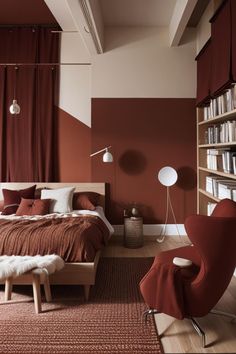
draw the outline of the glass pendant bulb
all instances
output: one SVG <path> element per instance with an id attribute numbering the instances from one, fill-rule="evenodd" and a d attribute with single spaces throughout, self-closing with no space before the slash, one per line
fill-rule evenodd
<path id="1" fill-rule="evenodd" d="M 13 99 L 13 102 L 9 109 L 10 113 L 13 114 L 19 114 L 20 112 L 20 106 L 18 104 L 16 99 Z"/>

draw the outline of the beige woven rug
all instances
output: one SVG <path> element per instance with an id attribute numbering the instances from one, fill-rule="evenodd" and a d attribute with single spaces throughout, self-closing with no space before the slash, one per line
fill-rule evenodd
<path id="1" fill-rule="evenodd" d="M 78 286 L 56 286 L 52 287 L 53 302 L 49 304 L 43 303 L 43 313 L 35 316 L 33 303 L 30 298 L 32 290 L 30 286 L 16 286 L 13 290 L 13 300 L 19 300 L 19 303 L 3 304 L 0 307 L 0 353 L 91 353 L 95 354 L 130 353 L 161 353 L 159 341 L 156 334 L 154 321 L 150 319 L 146 325 L 142 319 L 142 313 L 146 308 L 139 292 L 138 284 L 140 280 L 150 267 L 154 259 L 148 258 L 102 258 L 99 262 L 96 283 L 92 290 L 90 300 L 87 304 L 83 299 L 83 289 Z M 3 286 L 1 292 L 1 301 L 3 298 Z"/>

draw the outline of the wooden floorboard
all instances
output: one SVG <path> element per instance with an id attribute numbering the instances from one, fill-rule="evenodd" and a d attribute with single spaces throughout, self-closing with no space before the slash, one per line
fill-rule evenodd
<path id="1" fill-rule="evenodd" d="M 209 315 L 198 320 L 206 334 L 207 347 L 204 350 L 201 346 L 201 339 L 194 330 L 191 324 L 187 319 L 180 321 L 172 318 L 163 314 L 155 315 L 159 334 L 160 334 L 163 347 L 165 353 L 236 353 L 236 322 L 232 323 L 228 318 L 221 316 Z M 113 236 L 103 253 L 103 257 L 153 257 L 161 251 L 183 246 L 190 243 L 186 237 L 181 237 L 181 241 L 178 236 L 167 236 L 163 243 L 159 244 L 154 237 L 146 236 L 143 247 L 136 249 L 131 249 L 124 247 L 122 237 L 118 236 Z M 230 312 L 236 314 L 236 277 L 233 277 L 229 286 L 224 295 L 217 305 L 217 309 Z"/>

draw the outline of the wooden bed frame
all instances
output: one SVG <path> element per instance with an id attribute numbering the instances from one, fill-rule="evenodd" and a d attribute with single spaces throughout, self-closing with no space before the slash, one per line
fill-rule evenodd
<path id="1" fill-rule="evenodd" d="M 64 268 L 60 271 L 55 273 L 50 276 L 50 284 L 71 285 L 83 285 L 84 289 L 85 299 L 88 300 L 89 296 L 90 286 L 95 284 L 95 280 L 97 267 L 101 252 L 102 251 L 98 251 L 93 262 L 66 263 Z M 90 191 L 99 193 L 101 196 L 99 204 L 103 207 L 105 212 L 105 183 L 44 183 L 30 182 L 28 183 L 0 183 L 0 200 L 3 200 L 2 189 L 15 189 L 15 190 L 27 188 L 35 184 L 38 186 L 35 188 L 60 188 L 74 186 L 76 191 Z M 13 283 L 16 284 L 27 284 L 19 278 Z"/>

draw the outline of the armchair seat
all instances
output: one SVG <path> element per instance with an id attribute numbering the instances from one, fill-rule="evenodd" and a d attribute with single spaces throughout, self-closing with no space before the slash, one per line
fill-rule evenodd
<path id="1" fill-rule="evenodd" d="M 149 307 L 172 316 L 178 319 L 182 319 L 187 316 L 184 305 L 184 297 L 182 284 L 185 282 L 190 282 L 194 280 L 199 272 L 200 266 L 200 258 L 195 248 L 191 246 L 187 246 L 167 251 L 162 252 L 157 256 L 155 258 L 152 267 L 140 282 L 140 290 L 145 300 Z M 173 264 L 173 258 L 178 257 L 189 259 L 193 262 L 191 266 L 183 268 L 177 266 Z"/>

